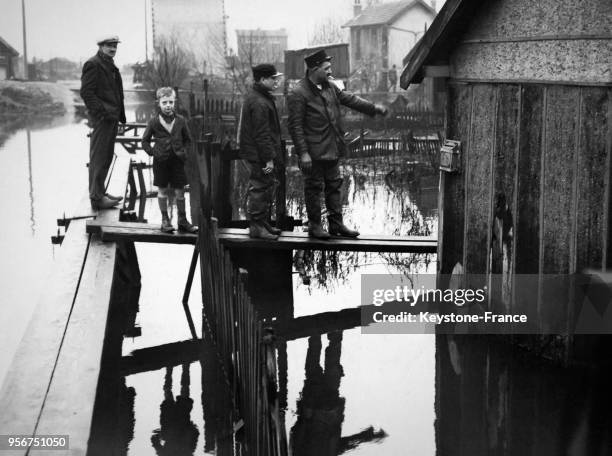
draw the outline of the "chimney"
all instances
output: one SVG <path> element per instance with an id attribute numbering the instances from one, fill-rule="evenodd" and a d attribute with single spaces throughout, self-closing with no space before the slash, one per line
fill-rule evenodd
<path id="1" fill-rule="evenodd" d="M 358 16 L 360 15 L 362 11 L 361 0 L 354 0 L 353 11 L 354 17 Z"/>
<path id="2" fill-rule="evenodd" d="M 437 3 L 436 0 L 431 0 L 431 7 L 435 10 L 433 11 L 437 11 L 436 6 L 437 6 L 436 3 Z"/>

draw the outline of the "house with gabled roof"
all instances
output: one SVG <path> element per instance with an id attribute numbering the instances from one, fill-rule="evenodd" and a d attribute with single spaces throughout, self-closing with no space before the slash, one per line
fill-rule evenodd
<path id="1" fill-rule="evenodd" d="M 14 61 L 17 56 L 19 56 L 19 52 L 14 49 L 10 44 L 1 37 L 0 38 L 0 80 L 10 79 L 10 78 L 15 76 L 15 68 Z"/>
<path id="2" fill-rule="evenodd" d="M 433 21 L 436 15 L 435 6 L 435 1 L 430 4 L 422 0 L 403 0 L 372 5 L 362 10 L 361 0 L 355 0 L 354 9 L 354 17 L 341 27 L 350 29 L 350 48 L 351 68 L 357 71 L 361 68 L 366 68 L 370 75 L 377 74 L 380 78 L 380 73 L 386 71 L 395 64 L 398 69 L 402 69 L 402 60 Z"/>

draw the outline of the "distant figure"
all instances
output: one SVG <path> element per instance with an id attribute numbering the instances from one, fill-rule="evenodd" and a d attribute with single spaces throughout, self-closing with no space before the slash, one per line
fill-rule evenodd
<path id="1" fill-rule="evenodd" d="M 389 91 L 395 92 L 396 90 L 397 78 L 397 69 L 395 64 L 394 64 L 388 73 L 388 78 L 390 86 L 389 87 Z"/>
<path id="2" fill-rule="evenodd" d="M 329 239 L 331 235 L 357 237 L 360 233 L 345 226 L 343 222 L 341 192 L 342 181 L 338 161 L 347 152 L 341 120 L 340 104 L 371 116 L 378 114 L 384 115 L 388 112 L 384 106 L 372 103 L 346 91 L 339 89 L 333 82 L 330 58 L 323 49 L 306 57 L 307 76 L 299 82 L 290 94 L 288 100 L 288 122 L 289 130 L 299 157 L 299 165 L 304 175 L 304 186 L 305 200 L 308 218 L 308 231 L 310 236 L 320 239 Z M 324 230 L 321 224 L 321 194 L 324 190 L 330 232 Z"/>
<path id="3" fill-rule="evenodd" d="M 122 80 L 118 69 L 114 64 L 113 58 L 116 53 L 119 40 L 118 36 L 107 36 L 97 42 L 99 49 L 96 55 L 91 58 L 83 65 L 80 94 L 87 108 L 90 125 L 93 129 L 90 140 L 89 179 L 89 193 L 92 209 L 106 209 L 116 206 L 123 198 L 106 193 L 105 182 L 114 154 L 114 144 L 118 128 L 118 122 L 126 123 Z"/>
<path id="4" fill-rule="evenodd" d="M 162 217 L 161 232 L 170 233 L 174 231 L 168 211 L 168 186 L 174 190 L 178 212 L 178 230 L 182 232 L 195 233 L 199 230 L 187 220 L 184 188 L 187 183 L 187 179 L 184 167 L 188 149 L 192 142 L 191 135 L 185 118 L 175 113 L 175 106 L 176 94 L 171 87 L 162 87 L 156 91 L 159 114 L 149 121 L 142 138 L 142 146 L 146 153 L 154 157 L 153 163 L 154 185 L 158 187 L 158 202 Z M 154 146 L 150 146 L 153 138 Z"/>
<path id="5" fill-rule="evenodd" d="M 246 96 L 242 110 L 240 134 L 240 157 L 247 161 L 250 173 L 249 179 L 247 211 L 249 216 L 249 234 L 251 238 L 258 238 L 276 240 L 280 234 L 281 230 L 270 225 L 270 208 L 273 200 L 276 181 L 275 176 L 275 161 L 282 159 L 280 122 L 274 98 L 272 93 L 278 86 L 281 75 L 272 64 L 261 64 L 252 68 L 254 82 L 253 86 Z"/>
<path id="6" fill-rule="evenodd" d="M 360 77 L 362 85 L 362 93 L 366 93 L 370 91 L 370 80 L 369 75 L 366 68 L 361 69 Z"/>

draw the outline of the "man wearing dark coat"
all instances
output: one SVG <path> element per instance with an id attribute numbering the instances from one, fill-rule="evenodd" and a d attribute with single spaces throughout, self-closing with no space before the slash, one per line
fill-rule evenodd
<path id="1" fill-rule="evenodd" d="M 280 233 L 280 229 L 272 227 L 269 222 L 271 204 L 274 196 L 275 180 L 275 164 L 281 157 L 281 135 L 279 118 L 274 98 L 272 94 L 273 90 L 278 87 L 279 79 L 281 75 L 272 64 L 261 64 L 252 68 L 254 83 L 252 88 L 246 96 L 242 109 L 240 125 L 240 156 L 247 162 L 250 174 L 249 178 L 247 210 L 249 218 L 249 237 L 276 240 Z"/>
<path id="2" fill-rule="evenodd" d="M 122 198 L 113 196 L 106 193 L 105 186 L 106 177 L 114 156 L 114 144 L 118 128 L 118 122 L 126 123 L 122 80 L 118 69 L 114 64 L 113 58 L 116 53 L 119 40 L 118 36 L 107 36 L 98 41 L 99 50 L 96 55 L 91 58 L 83 65 L 80 94 L 86 106 L 92 130 L 90 139 L 89 182 L 89 192 L 92 208 L 97 209 L 106 209 L 116 206 Z"/>
<path id="3" fill-rule="evenodd" d="M 307 72 L 306 77 L 299 82 L 289 95 L 288 102 L 289 113 L 288 124 L 294 147 L 299 156 L 299 165 L 304 175 L 305 202 L 308 216 L 308 231 L 310 236 L 321 239 L 329 239 L 330 235 L 352 237 L 357 237 L 359 233 L 343 224 L 341 197 L 342 180 L 338 164 L 339 158 L 345 155 L 346 147 L 341 120 L 340 104 L 371 116 L 378 114 L 385 115 L 387 111 L 385 107 L 368 101 L 339 88 L 331 76 L 331 59 L 323 49 L 306 57 Z M 329 232 L 324 230 L 321 224 L 321 207 L 320 200 L 324 189 L 329 226 Z"/>

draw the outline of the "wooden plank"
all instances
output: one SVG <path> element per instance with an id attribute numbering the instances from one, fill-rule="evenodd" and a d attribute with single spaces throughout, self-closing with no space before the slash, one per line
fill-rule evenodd
<path id="1" fill-rule="evenodd" d="M 310 238 L 304 232 L 302 236 L 295 236 L 293 232 L 286 236 L 282 234 L 277 241 L 271 241 L 250 238 L 247 232 L 237 233 L 226 233 L 220 230 L 218 240 L 227 247 L 238 248 L 261 248 L 277 250 L 296 249 L 308 249 L 338 251 L 358 251 L 436 253 L 438 243 L 434 240 L 408 240 L 404 239 L 396 240 L 374 239 L 369 240 L 342 238 L 333 238 L 327 241 Z M 125 228 L 112 226 L 104 226 L 101 230 L 101 237 L 104 242 L 128 241 L 179 244 L 195 244 L 198 235 L 183 233 L 177 233 L 171 234 L 163 233 L 159 230 Z"/>
<path id="2" fill-rule="evenodd" d="M 520 136 L 518 140 L 516 213 L 514 230 L 515 244 L 515 274 L 528 274 L 533 275 L 539 273 L 540 231 L 541 164 L 543 128 L 544 90 L 540 85 L 521 86 L 520 114 L 519 125 Z M 534 302 L 533 289 L 515 286 L 513 293 L 514 298 L 513 311 L 526 314 L 530 321 L 537 321 L 537 306 L 528 305 Z M 537 288 L 537 283 L 533 285 Z"/>
<path id="3" fill-rule="evenodd" d="M 518 140 L 520 87 L 515 85 L 501 85 L 498 102 L 498 114 L 496 119 L 495 156 L 493 166 L 493 174 L 494 190 L 492 203 L 493 209 L 491 251 L 491 264 L 490 273 L 498 276 L 492 277 L 490 293 L 492 304 L 498 303 L 509 310 L 511 302 L 512 279 L 513 267 L 512 263 L 514 246 L 513 237 L 514 232 L 515 196 L 516 160 L 518 152 Z"/>
<path id="4" fill-rule="evenodd" d="M 116 249 L 115 244 L 106 244 L 93 235 L 90 245 L 82 277 L 62 347 L 57 361 L 57 365 L 42 412 L 37 429 L 37 435 L 60 434 L 70 432 L 70 455 L 82 455 L 86 454 L 98 382 L 114 272 Z"/>
<path id="5" fill-rule="evenodd" d="M 449 85 L 449 113 L 447 138 L 462 141 L 462 172 L 451 174 L 442 172 L 441 189 L 441 221 L 439 229 L 442 247 L 439 253 L 439 273 L 444 274 L 450 274 L 457 262 L 463 264 L 464 213 L 465 187 L 465 177 L 467 161 L 467 155 L 470 146 L 469 135 L 469 127 L 471 119 L 472 93 L 472 87 L 464 85 Z"/>
<path id="6" fill-rule="evenodd" d="M 91 220 L 87 222 L 87 232 L 93 234 L 100 233 L 103 227 L 116 228 L 126 228 L 145 231 L 160 231 L 159 225 L 153 224 L 134 222 L 118 222 L 102 220 Z M 428 236 L 399 236 L 371 234 L 366 233 L 360 235 L 356 240 L 379 240 L 405 242 L 423 242 L 425 243 L 436 242 L 436 238 Z M 247 230 L 243 228 L 219 228 L 219 233 L 225 235 L 243 235 L 248 234 Z M 283 231 L 282 234 L 284 237 L 309 238 L 308 233 L 297 231 Z"/>
<path id="7" fill-rule="evenodd" d="M 493 149 L 496 92 L 495 85 L 474 85 L 474 107 L 469 152 L 469 163 L 467 173 L 466 195 L 465 272 L 472 274 L 485 274 L 487 269 L 488 247 L 487 242 L 489 230 L 491 177 L 490 171 Z M 478 283 L 469 285 L 480 286 Z"/>
<path id="8" fill-rule="evenodd" d="M 543 127 L 544 88 L 534 85 L 522 86 L 521 102 L 519 150 L 518 165 L 517 169 L 518 177 L 517 221 L 516 226 L 516 264 L 515 269 L 517 274 L 533 274 L 539 272 L 539 250 L 540 206 L 541 168 Z"/>
<path id="9" fill-rule="evenodd" d="M 57 252 L 57 259 L 49 276 L 41 288 L 44 292 L 40 298 L 0 390 L 0 428 L 6 433 L 33 435 L 56 364 L 56 360 L 62 343 L 82 269 L 84 260 L 89 244 L 89 236 L 85 234 L 85 220 L 75 220 L 71 224 L 61 247 Z M 84 197 L 76 213 L 84 213 L 89 206 L 89 197 Z"/>
<path id="10" fill-rule="evenodd" d="M 162 369 L 169 366 L 174 366 L 187 363 L 189 364 L 199 359 L 202 340 L 191 340 L 171 343 L 158 346 L 144 348 L 132 351 L 129 355 L 122 357 L 121 362 L 121 375 L 127 376 L 139 373 Z"/>
<path id="11" fill-rule="evenodd" d="M 542 195 L 541 246 L 540 271 L 544 274 L 566 274 L 571 273 L 573 241 L 574 193 L 575 168 L 579 90 L 579 88 L 560 86 L 552 86 L 547 89 L 543 158 Z M 560 327 L 562 320 L 567 320 L 570 291 L 570 283 L 560 286 L 556 280 L 554 286 L 549 287 L 544 282 L 541 290 L 540 313 L 543 328 Z"/>
<path id="12" fill-rule="evenodd" d="M 601 88 L 581 88 L 582 99 L 580 131 L 578 151 L 577 181 L 578 186 L 575 217 L 577 222 L 576 239 L 577 249 L 575 271 L 581 271 L 587 268 L 600 269 L 604 267 L 603 262 L 604 215 L 605 186 L 607 155 L 606 146 L 608 107 L 608 91 Z"/>
<path id="13" fill-rule="evenodd" d="M 358 239 L 338 238 L 333 238 L 328 241 L 324 241 L 305 237 L 303 238 L 290 236 L 286 237 L 282 235 L 275 241 L 267 241 L 259 239 L 252 239 L 246 235 L 239 235 L 219 234 L 219 242 L 229 248 L 255 248 L 278 249 L 302 249 L 336 251 L 360 251 L 393 252 L 430 253 L 436 253 L 437 249 L 437 242 L 386 241 L 384 240 L 363 242 Z"/>
<path id="14" fill-rule="evenodd" d="M 101 240 L 104 242 L 117 242 L 121 241 L 144 242 L 170 244 L 186 244 L 195 245 L 198 235 L 185 233 L 164 233 L 159 230 L 155 231 L 145 230 L 147 231 L 139 231 L 128 228 L 114 228 L 104 227 L 101 232 Z"/>

